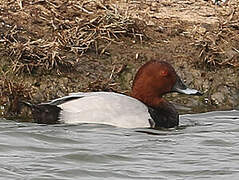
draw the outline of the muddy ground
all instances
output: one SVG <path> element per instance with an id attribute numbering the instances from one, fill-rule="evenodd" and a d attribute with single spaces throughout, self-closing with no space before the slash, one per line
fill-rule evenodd
<path id="1" fill-rule="evenodd" d="M 144 63 L 151 59 L 165 60 L 171 63 L 188 86 L 201 90 L 205 94 L 201 97 L 191 97 L 174 94 L 166 96 L 170 101 L 175 103 L 181 112 L 202 112 L 206 111 L 237 108 L 239 103 L 239 76 L 238 72 L 239 64 L 239 3 L 235 0 L 231 0 L 222 6 L 214 5 L 211 1 L 197 0 L 162 0 L 158 1 L 148 0 L 85 0 L 79 1 L 61 0 L 20 0 L 16 1 L 0 0 L 0 83 L 0 113 L 2 117 L 21 116 L 22 112 L 18 101 L 28 101 L 36 103 L 43 102 L 74 92 L 83 91 L 115 91 L 129 94 L 133 78 L 138 68 Z"/>

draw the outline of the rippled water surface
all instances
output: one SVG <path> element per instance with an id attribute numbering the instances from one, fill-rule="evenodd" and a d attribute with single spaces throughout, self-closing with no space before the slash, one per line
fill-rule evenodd
<path id="1" fill-rule="evenodd" d="M 99 125 L 77 125 L 73 126 L 61 125 L 40 125 L 28 123 L 19 123 L 2 119 L 0 121 L 0 179 L 35 179 L 67 179 L 71 180 L 82 179 L 170 179 L 239 179 L 239 111 L 225 111 L 181 116 L 181 125 L 178 129 L 162 130 L 159 131 L 146 129 L 125 129 Z M 146 130 L 148 133 L 141 132 Z"/>

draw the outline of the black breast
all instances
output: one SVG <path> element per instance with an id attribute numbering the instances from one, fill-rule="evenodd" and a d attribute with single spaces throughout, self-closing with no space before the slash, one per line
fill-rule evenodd
<path id="1" fill-rule="evenodd" d="M 149 121 L 152 128 L 171 128 L 179 125 L 179 116 L 175 108 L 172 104 L 169 103 L 168 106 L 167 106 L 160 108 L 156 108 L 148 107 L 148 112 L 149 112 L 152 119 L 150 120 Z"/>

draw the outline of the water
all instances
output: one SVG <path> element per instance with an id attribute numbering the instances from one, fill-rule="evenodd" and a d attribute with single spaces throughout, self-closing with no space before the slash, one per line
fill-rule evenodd
<path id="1" fill-rule="evenodd" d="M 239 176 L 239 111 L 225 111 L 181 116 L 181 125 L 179 129 L 161 130 L 160 131 L 145 129 L 125 129 L 101 125 L 77 125 L 73 126 L 61 125 L 42 125 L 27 123 L 19 123 L 2 119 L 0 121 L 0 179 L 25 179 L 29 180 L 52 179 L 62 180 L 91 179 L 118 179 L 122 180 L 127 179 L 213 179 L 224 179 L 236 180 Z M 146 130 L 148 133 L 141 132 Z"/>

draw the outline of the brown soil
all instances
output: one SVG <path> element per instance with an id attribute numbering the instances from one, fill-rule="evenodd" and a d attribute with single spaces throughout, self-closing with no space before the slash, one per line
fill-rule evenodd
<path id="1" fill-rule="evenodd" d="M 232 0 L 222 6 L 213 5 L 211 1 L 197 0 L 183 1 L 173 0 L 150 1 L 126 0 L 85 0 L 81 1 L 67 0 L 22 0 L 16 1 L 0 0 L 0 46 L 1 50 L 0 67 L 0 112 L 4 117 L 21 112 L 18 102 L 23 100 L 37 103 L 65 95 L 72 92 L 85 91 L 114 91 L 129 93 L 133 77 L 139 66 L 151 59 L 165 60 L 171 63 L 185 82 L 191 87 L 196 88 L 204 92 L 204 97 L 191 97 L 174 94 L 167 97 L 176 104 L 179 109 L 186 112 L 199 111 L 208 111 L 214 109 L 231 109 L 237 107 L 239 103 L 238 89 L 239 79 L 238 71 L 239 63 L 239 6 L 237 0 Z"/>

